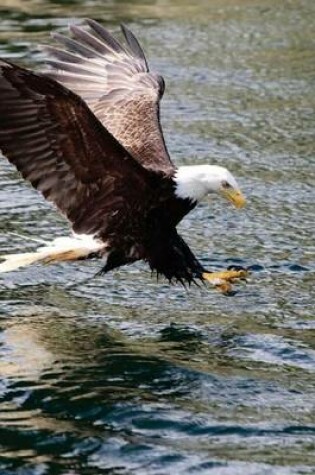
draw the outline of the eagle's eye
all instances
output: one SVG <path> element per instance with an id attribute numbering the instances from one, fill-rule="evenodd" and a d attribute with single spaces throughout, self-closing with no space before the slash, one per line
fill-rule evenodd
<path id="1" fill-rule="evenodd" d="M 227 181 L 223 181 L 222 184 L 222 188 L 227 189 L 233 188 L 232 187 Z"/>

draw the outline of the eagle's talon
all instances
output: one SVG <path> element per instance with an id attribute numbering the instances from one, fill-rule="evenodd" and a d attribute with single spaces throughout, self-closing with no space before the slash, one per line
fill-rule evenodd
<path id="1" fill-rule="evenodd" d="M 217 290 L 218 290 L 225 295 L 229 295 L 233 292 L 232 290 L 232 286 L 229 282 L 225 281 L 221 282 L 223 283 L 218 284 L 215 286 Z"/>
<path id="2" fill-rule="evenodd" d="M 235 271 L 247 271 L 248 273 L 248 269 L 246 267 L 238 265 L 231 265 L 227 267 L 227 270 L 230 271 L 230 270 Z"/>

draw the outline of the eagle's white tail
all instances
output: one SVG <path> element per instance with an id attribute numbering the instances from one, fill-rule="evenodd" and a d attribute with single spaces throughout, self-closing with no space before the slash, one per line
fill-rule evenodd
<path id="1" fill-rule="evenodd" d="M 88 235 L 75 235 L 72 237 L 63 237 L 57 238 L 53 241 L 42 246 L 34 252 L 30 252 L 17 254 L 11 254 L 0 256 L 0 260 L 4 260 L 0 265 L 0 273 L 12 271 L 22 267 L 36 263 L 43 263 L 47 264 L 80 259 L 85 258 L 94 253 L 96 253 L 105 248 L 104 242 L 99 241 Z"/>

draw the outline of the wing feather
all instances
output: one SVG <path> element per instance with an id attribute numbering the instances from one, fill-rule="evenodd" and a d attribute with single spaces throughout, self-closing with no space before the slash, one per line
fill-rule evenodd
<path id="1" fill-rule="evenodd" d="M 107 31 L 104 27 L 95 21 L 91 19 L 87 19 L 86 22 L 87 24 L 91 29 L 93 31 L 103 40 L 103 44 L 108 46 L 109 47 L 114 51 L 119 54 L 121 51 L 127 52 L 125 48 Z"/>
<path id="2" fill-rule="evenodd" d="M 121 26 L 122 31 L 130 49 L 134 56 L 139 58 L 146 66 L 146 70 L 148 73 L 149 69 L 144 52 L 139 43 L 137 39 L 129 29 L 123 24 Z"/>
<path id="3" fill-rule="evenodd" d="M 131 227 L 137 203 L 145 203 L 151 192 L 152 179 L 162 179 L 157 174 L 142 167 L 102 125 L 79 97 L 53 80 L 0 60 L 0 148 L 9 161 L 13 163 L 25 179 L 43 194 L 46 199 L 54 203 L 71 222 L 75 231 L 79 233 L 97 234 L 106 240 L 110 237 L 115 240 L 115 223 L 123 219 L 129 211 L 128 220 Z"/>
<path id="4" fill-rule="evenodd" d="M 46 50 L 52 59 L 48 60 L 49 70 L 43 72 L 63 84 L 83 98 L 95 115 L 136 160 L 149 169 L 171 172 L 174 168 L 167 151 L 160 123 L 160 101 L 164 92 L 164 81 L 162 77 L 149 71 L 148 65 L 143 51 L 137 39 L 127 27 L 122 24 L 122 32 L 126 41 L 126 47 L 117 41 L 103 26 L 93 20 L 86 20 L 89 30 L 81 26 L 70 26 L 72 39 L 57 32 L 53 34 L 54 39 L 59 43 L 64 46 L 65 50 L 48 46 Z"/>

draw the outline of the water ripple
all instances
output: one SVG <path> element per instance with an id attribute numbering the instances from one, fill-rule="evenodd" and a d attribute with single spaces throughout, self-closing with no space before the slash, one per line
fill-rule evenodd
<path id="1" fill-rule="evenodd" d="M 241 213 L 210 197 L 182 222 L 179 230 L 207 268 L 220 270 L 234 264 L 250 268 L 248 283 L 238 286 L 236 295 L 228 299 L 208 287 L 186 289 L 153 280 L 145 264 L 134 265 L 103 277 L 94 277 L 101 264 L 96 261 L 47 267 L 36 266 L 0 277 L 0 473 L 6 475 L 80 474 L 165 475 L 172 473 L 211 475 L 281 475 L 314 473 L 314 298 L 314 180 L 310 170 L 314 161 L 314 100 L 313 1 L 290 2 L 279 0 L 276 8 L 268 2 L 230 1 L 171 2 L 65 1 L 61 2 L 7 1 L 1 2 L 0 56 L 36 67 L 44 58 L 37 45 L 48 42 L 51 28 L 63 32 L 72 14 L 100 19 L 113 30 L 123 20 L 139 37 L 150 57 L 150 65 L 165 76 L 168 89 L 162 104 L 162 120 L 169 149 L 177 164 L 210 162 L 225 165 L 237 176 L 249 203 Z M 66 223 L 27 186 L 3 159 L 0 164 L 0 238 L 1 254 L 36 246 L 22 236 L 39 236 L 47 240 L 67 233 Z"/>

